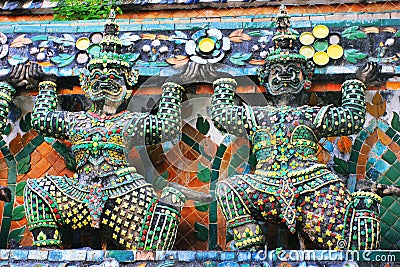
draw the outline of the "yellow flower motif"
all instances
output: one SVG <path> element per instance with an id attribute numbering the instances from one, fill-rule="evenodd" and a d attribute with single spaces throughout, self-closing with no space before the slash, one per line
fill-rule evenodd
<path id="1" fill-rule="evenodd" d="M 324 216 L 323 215 L 319 217 L 318 216 L 318 221 L 321 222 L 324 220 Z"/>
<path id="2" fill-rule="evenodd" d="M 321 206 L 324 208 L 327 208 L 327 203 L 325 203 Z"/>
<path id="3" fill-rule="evenodd" d="M 326 230 L 326 234 L 327 236 L 331 236 L 331 234 L 332 234 L 330 230 Z"/>
<path id="4" fill-rule="evenodd" d="M 308 219 L 312 219 L 313 216 L 312 213 L 308 213 L 307 216 Z"/>
<path id="5" fill-rule="evenodd" d="M 320 196 L 320 192 L 318 191 L 316 191 L 315 194 L 316 196 Z"/>
<path id="6" fill-rule="evenodd" d="M 341 240 L 342 238 L 343 237 L 339 234 L 337 234 L 335 238 L 337 239 L 335 240 Z"/>
<path id="7" fill-rule="evenodd" d="M 305 198 L 305 202 L 310 202 L 311 198 L 310 200 L 310 197 L 306 196 Z"/>
<path id="8" fill-rule="evenodd" d="M 335 207 L 333 212 L 334 214 L 338 214 L 339 212 L 339 210 Z"/>
<path id="9" fill-rule="evenodd" d="M 275 209 L 271 210 L 271 213 L 274 215 L 278 214 L 277 213 L 277 211 L 278 210 Z"/>
<path id="10" fill-rule="evenodd" d="M 342 200 L 341 199 L 341 196 L 336 196 L 335 200 L 336 199 L 338 201 Z"/>
<path id="11" fill-rule="evenodd" d="M 264 211 L 260 214 L 265 217 L 269 214 L 265 211 Z"/>
<path id="12" fill-rule="evenodd" d="M 272 202 L 276 201 L 275 200 L 274 196 L 270 196 L 272 197 L 269 197 L 269 201 Z"/>
<path id="13" fill-rule="evenodd" d="M 320 232 L 321 228 L 320 230 L 320 226 L 316 226 L 315 228 L 316 232 Z"/>
<path id="14" fill-rule="evenodd" d="M 328 194 L 326 195 L 326 199 L 331 200 L 332 199 L 332 195 Z"/>
<path id="15" fill-rule="evenodd" d="M 314 208 L 318 208 L 318 203 L 314 202 L 313 205 Z"/>
<path id="16" fill-rule="evenodd" d="M 309 223 L 307 223 L 305 224 L 306 228 L 311 228 L 311 224 Z"/>
<path id="17" fill-rule="evenodd" d="M 330 240 L 327 242 L 327 244 L 330 248 L 333 244 Z"/>
<path id="18" fill-rule="evenodd" d="M 330 223 L 335 223 L 335 218 L 331 217 L 329 220 Z"/>
<path id="19" fill-rule="evenodd" d="M 322 243 L 323 241 L 324 240 L 320 237 L 318 237 L 318 242 Z"/>
<path id="20" fill-rule="evenodd" d="M 263 200 L 260 199 L 257 201 L 258 205 L 262 205 L 263 204 Z"/>

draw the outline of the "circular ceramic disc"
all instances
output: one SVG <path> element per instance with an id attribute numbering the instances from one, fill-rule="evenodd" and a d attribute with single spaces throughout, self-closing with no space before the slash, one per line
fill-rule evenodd
<path id="1" fill-rule="evenodd" d="M 95 56 L 99 56 L 100 50 L 100 48 L 101 50 L 100 45 L 96 44 L 93 44 L 89 46 L 88 51 L 89 54 Z"/>
<path id="2" fill-rule="evenodd" d="M 90 37 L 91 42 L 95 44 L 99 44 L 101 41 L 103 36 L 102 33 L 92 33 Z"/>
<path id="3" fill-rule="evenodd" d="M 303 32 L 300 36 L 300 42 L 304 45 L 309 45 L 313 43 L 315 39 L 312 33 L 310 32 Z"/>
<path id="4" fill-rule="evenodd" d="M 203 38 L 199 43 L 199 48 L 202 52 L 207 53 L 211 52 L 214 48 L 215 46 L 215 42 L 210 38 Z"/>
<path id="5" fill-rule="evenodd" d="M 76 60 L 79 64 L 83 64 L 87 62 L 89 59 L 89 54 L 88 56 L 87 52 L 81 51 L 76 55 Z"/>
<path id="6" fill-rule="evenodd" d="M 339 45 L 335 44 L 328 46 L 327 52 L 328 56 L 333 59 L 338 59 L 342 57 L 343 55 L 343 48 Z"/>
<path id="7" fill-rule="evenodd" d="M 318 25 L 314 27 L 313 31 L 313 35 L 317 38 L 324 38 L 328 36 L 329 32 L 329 30 L 327 26 L 323 25 Z"/>
<path id="8" fill-rule="evenodd" d="M 327 64 L 329 61 L 329 57 L 327 53 L 325 52 L 319 51 L 321 52 L 316 52 L 313 57 L 313 61 L 318 65 L 322 66 Z"/>
<path id="9" fill-rule="evenodd" d="M 319 52 L 320 51 L 326 51 L 326 50 L 328 47 L 328 42 L 324 40 L 318 40 L 314 42 L 314 46 L 313 44 L 315 50 Z"/>
<path id="10" fill-rule="evenodd" d="M 313 47 L 308 45 L 306 46 L 302 46 L 300 49 L 300 54 L 304 56 L 308 59 L 312 58 L 314 54 L 314 52 L 315 52 Z"/>
<path id="11" fill-rule="evenodd" d="M 85 50 L 89 47 L 90 43 L 90 40 L 89 39 L 85 37 L 83 37 L 79 38 L 76 42 L 76 47 L 80 50 Z"/>
<path id="12" fill-rule="evenodd" d="M 329 44 L 339 44 L 340 42 L 340 40 L 341 38 L 339 34 L 334 33 L 330 35 L 328 39 L 329 39 Z"/>

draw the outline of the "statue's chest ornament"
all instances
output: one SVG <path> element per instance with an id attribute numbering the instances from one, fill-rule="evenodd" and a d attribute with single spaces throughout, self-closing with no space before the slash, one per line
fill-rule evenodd
<path id="1" fill-rule="evenodd" d="M 71 149 L 75 155 L 78 166 L 83 166 L 84 163 L 88 161 L 92 164 L 97 166 L 101 164 L 106 160 L 112 163 L 119 163 L 125 160 L 123 152 L 124 150 L 123 135 L 121 129 L 119 129 L 121 125 L 126 120 L 121 116 L 104 118 L 94 115 L 79 119 L 76 125 L 85 125 L 85 127 L 74 127 L 71 140 L 72 145 Z"/>

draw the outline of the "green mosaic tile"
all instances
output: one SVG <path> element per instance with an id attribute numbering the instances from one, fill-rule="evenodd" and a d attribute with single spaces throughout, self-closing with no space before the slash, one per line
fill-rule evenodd
<path id="1" fill-rule="evenodd" d="M 232 166 L 235 168 L 239 166 L 243 161 L 243 159 L 235 154 L 231 159 L 230 164 Z"/>
<path id="2" fill-rule="evenodd" d="M 388 207 L 393 204 L 393 203 L 395 200 L 394 198 L 390 197 L 386 197 L 382 199 L 382 209 L 385 209 L 386 211 L 386 207 Z"/>
<path id="3" fill-rule="evenodd" d="M 400 161 L 398 161 L 394 164 L 393 165 L 396 169 L 400 171 Z"/>
<path id="4" fill-rule="evenodd" d="M 181 140 L 186 144 L 191 147 L 195 150 L 200 153 L 199 144 L 189 136 L 187 134 L 183 133 L 182 134 Z"/>
<path id="5" fill-rule="evenodd" d="M 360 151 L 363 144 L 363 142 L 358 139 L 356 139 L 352 147 L 352 150 L 355 151 Z"/>
<path id="6" fill-rule="evenodd" d="M 398 237 L 400 233 L 400 223 L 398 211 L 400 210 L 400 201 L 392 197 L 385 197 L 382 202 L 381 211 L 381 237 L 382 235 L 381 249 L 400 249 L 400 242 L 398 242 Z"/>
<path id="7" fill-rule="evenodd" d="M 386 150 L 388 151 L 384 154 L 382 158 L 387 162 L 390 164 L 392 164 L 397 160 L 397 156 L 390 150 Z"/>
<path id="8" fill-rule="evenodd" d="M 247 159 L 249 157 L 250 149 L 247 145 L 243 145 L 245 146 L 241 146 L 237 151 L 237 154 L 243 159 Z"/>
<path id="9" fill-rule="evenodd" d="M 213 170 L 211 174 L 211 182 L 216 181 L 217 181 L 219 176 L 219 172 L 217 170 Z M 214 189 L 215 189 L 215 185 L 214 184 L 214 188 L 211 188 L 211 183 L 210 185 L 210 189 Z"/>
<path id="10" fill-rule="evenodd" d="M 34 146 L 38 146 L 39 145 L 44 141 L 44 137 L 41 135 L 36 136 L 33 140 L 32 138 L 31 142 Z"/>
<path id="11" fill-rule="evenodd" d="M 387 225 L 391 227 L 395 224 L 398 219 L 398 216 L 394 215 L 391 211 L 387 211 L 382 218 L 382 219 L 385 223 Z"/>
<path id="12" fill-rule="evenodd" d="M 356 162 L 349 161 L 348 164 L 348 172 L 352 174 L 355 174 L 356 172 L 356 164 L 357 166 Z M 357 154 L 357 160 L 358 158 L 358 152 Z M 351 153 L 354 154 L 356 153 Z"/>
<path id="13" fill-rule="evenodd" d="M 394 183 L 396 183 L 400 176 L 400 171 L 393 167 L 392 167 L 385 173 L 385 177 L 387 178 Z"/>
<path id="14" fill-rule="evenodd" d="M 209 240 L 208 238 L 209 246 L 210 248 L 214 248 L 217 243 L 217 237 L 218 239 L 217 230 L 218 230 L 217 225 L 216 223 L 210 223 L 209 226 Z"/>
<path id="15" fill-rule="evenodd" d="M 388 128 L 388 131 L 387 129 L 386 133 L 390 138 L 393 138 L 397 133 L 394 129 L 390 128 Z"/>
<path id="16" fill-rule="evenodd" d="M 221 144 L 216 153 L 216 157 L 218 157 L 222 158 L 227 148 L 224 144 Z"/>
<path id="17" fill-rule="evenodd" d="M 385 176 L 383 176 L 379 181 L 379 183 L 385 184 L 389 185 L 392 184 L 392 181 L 390 180 Z"/>

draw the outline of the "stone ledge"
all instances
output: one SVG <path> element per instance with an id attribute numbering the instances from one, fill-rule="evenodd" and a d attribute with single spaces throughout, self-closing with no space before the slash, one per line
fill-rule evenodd
<path id="1" fill-rule="evenodd" d="M 292 266 L 296 266 L 302 262 L 306 261 L 315 262 L 328 262 L 328 266 L 335 263 L 353 260 L 359 262 L 381 262 L 383 267 L 386 263 L 400 263 L 400 251 L 392 250 L 354 251 L 304 250 L 306 251 L 292 250 L 278 250 L 254 252 L 244 251 L 128 251 L 112 250 L 108 251 L 75 249 L 71 250 L 50 250 L 42 249 L 34 250 L 15 249 L 11 250 L 0 250 L 0 266 L 94 266 L 106 259 L 115 259 L 119 262 L 121 266 L 189 266 L 216 266 L 220 267 L 227 266 L 259 266 L 271 266 L 264 264 L 276 262 L 293 262 Z M 142 265 L 135 264 L 149 263 Z M 168 265 L 169 262 L 174 265 Z"/>

